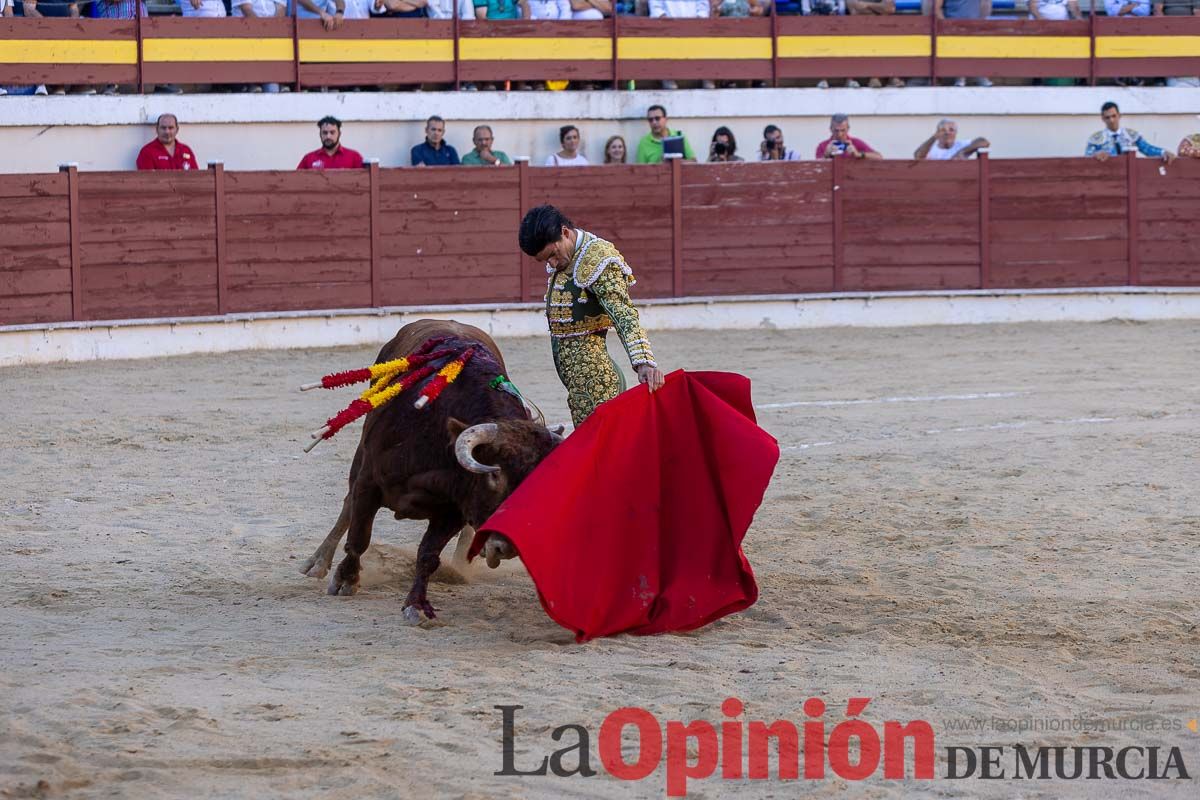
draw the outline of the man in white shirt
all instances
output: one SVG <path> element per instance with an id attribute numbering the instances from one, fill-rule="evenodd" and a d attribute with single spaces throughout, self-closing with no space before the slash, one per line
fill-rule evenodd
<path id="1" fill-rule="evenodd" d="M 709 18 L 712 10 L 710 0 L 649 0 L 649 18 L 668 18 L 672 19 Z M 663 89 L 674 89 L 678 88 L 676 81 L 672 80 L 662 80 L 661 84 Z M 702 82 L 703 88 L 710 89 L 715 87 L 715 83 L 711 79 L 707 79 Z"/>
<path id="2" fill-rule="evenodd" d="M 914 158 L 920 160 L 955 160 L 968 159 L 981 149 L 990 147 L 990 142 L 982 137 L 978 137 L 968 143 L 957 140 L 957 123 L 949 119 L 942 119 L 938 124 L 934 135 L 919 146 L 914 153 Z"/>
<path id="3" fill-rule="evenodd" d="M 572 20 L 572 11 L 570 0 L 526 0 L 526 7 L 528 11 L 528 18 L 532 20 Z"/>
<path id="4" fill-rule="evenodd" d="M 207 18 L 222 18 L 227 16 L 223 0 L 180 0 L 179 6 L 184 17 Z"/>
<path id="5" fill-rule="evenodd" d="M 1028 5 L 1031 18 L 1044 20 L 1063 21 L 1070 19 L 1081 19 L 1081 13 L 1077 0 L 1032 0 Z"/>

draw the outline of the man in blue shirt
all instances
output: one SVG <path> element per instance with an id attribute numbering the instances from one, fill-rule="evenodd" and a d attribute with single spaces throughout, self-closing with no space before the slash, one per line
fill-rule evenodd
<path id="1" fill-rule="evenodd" d="M 1105 124 L 1105 129 L 1094 134 L 1088 139 L 1085 155 L 1104 162 L 1111 156 L 1116 156 L 1136 150 L 1146 157 L 1160 158 L 1169 163 L 1176 157 L 1172 152 L 1155 146 L 1146 141 L 1137 131 L 1121 126 L 1121 116 L 1117 103 L 1109 101 L 1102 106 L 1101 117 Z"/>
<path id="2" fill-rule="evenodd" d="M 424 142 L 413 147 L 411 151 L 411 162 L 413 166 L 435 166 L 460 165 L 460 159 L 455 149 L 450 145 L 444 142 L 445 126 L 444 120 L 439 116 L 434 115 L 428 119 L 425 128 L 426 138 Z"/>

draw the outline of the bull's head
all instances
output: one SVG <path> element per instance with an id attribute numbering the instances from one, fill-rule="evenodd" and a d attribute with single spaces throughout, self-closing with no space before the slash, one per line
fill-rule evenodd
<path id="1" fill-rule="evenodd" d="M 466 523 L 476 527 L 490 516 L 562 439 L 561 429 L 552 430 L 537 422 L 525 420 L 506 420 L 469 426 L 452 417 L 447 424 L 458 463 L 469 474 L 468 489 L 459 499 Z"/>

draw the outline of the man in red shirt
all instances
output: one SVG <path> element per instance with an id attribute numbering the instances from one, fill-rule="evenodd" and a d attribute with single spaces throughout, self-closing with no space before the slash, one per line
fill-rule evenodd
<path id="1" fill-rule="evenodd" d="M 326 116 L 317 123 L 322 147 L 305 155 L 296 169 L 350 169 L 363 167 L 363 157 L 357 152 L 340 145 L 341 121 L 331 116 Z"/>
<path id="2" fill-rule="evenodd" d="M 865 141 L 849 135 L 850 125 L 848 116 L 840 113 L 832 115 L 830 125 L 831 137 L 819 143 L 816 150 L 816 159 L 840 157 L 862 159 L 882 159 L 883 155 L 872 149 Z"/>
<path id="3" fill-rule="evenodd" d="M 156 123 L 156 139 L 145 145 L 140 151 L 136 161 L 136 169 L 141 170 L 194 170 L 200 168 L 193 151 L 186 145 L 176 139 L 178 128 L 177 118 L 172 114 L 161 114 Z"/>

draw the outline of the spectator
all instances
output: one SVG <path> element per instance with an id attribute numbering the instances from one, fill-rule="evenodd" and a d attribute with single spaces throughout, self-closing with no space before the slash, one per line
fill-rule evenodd
<path id="1" fill-rule="evenodd" d="M 47 17 L 52 18 L 79 18 L 81 15 L 78 3 L 73 0 L 66 2 L 62 0 L 46 0 L 39 6 L 38 0 L 24 0 L 23 7 L 24 17 L 33 18 Z"/>
<path id="2" fill-rule="evenodd" d="M 572 10 L 572 18 L 576 20 L 600 20 L 613 14 L 613 6 L 611 0 L 569 0 Z"/>
<path id="3" fill-rule="evenodd" d="M 374 17 L 401 18 L 423 18 L 427 17 L 428 0 L 373 0 L 370 9 L 370 15 Z M 472 20 L 474 16 L 473 9 L 467 18 Z M 448 3 L 446 5 L 447 10 L 452 10 L 453 6 Z"/>
<path id="4" fill-rule="evenodd" d="M 560 142 L 563 148 L 558 152 L 546 158 L 545 166 L 586 166 L 590 163 L 579 151 L 581 140 L 579 129 L 573 125 L 568 125 L 560 127 Z"/>
<path id="5" fill-rule="evenodd" d="M 939 19 L 985 19 L 991 14 L 992 6 L 992 0 L 934 0 L 934 6 L 935 16 Z M 975 79 L 978 86 L 985 87 L 991 87 L 992 83 L 987 77 L 980 77 Z M 966 84 L 966 77 L 958 77 L 953 85 L 963 88 Z"/>
<path id="6" fill-rule="evenodd" d="M 175 115 L 167 113 L 159 116 L 156 122 L 156 138 L 142 147 L 136 161 L 136 170 L 193 170 L 199 168 L 195 155 L 188 146 L 177 140 L 179 125 Z"/>
<path id="7" fill-rule="evenodd" d="M 227 16 L 225 4 L 220 0 L 179 0 L 179 6 L 183 17 L 200 18 L 222 18 Z"/>
<path id="8" fill-rule="evenodd" d="M 358 152 L 342 146 L 340 142 L 342 122 L 333 116 L 325 116 L 317 124 L 322 147 L 305 155 L 298 165 L 297 170 L 328 169 L 351 169 L 362 168 L 364 164 L 362 156 Z"/>
<path id="9" fill-rule="evenodd" d="M 914 154 L 914 159 L 941 160 L 956 160 L 969 158 L 982 148 L 990 147 L 990 142 L 981 136 L 968 143 L 957 141 L 957 123 L 949 119 L 942 119 L 937 125 L 935 133 L 917 148 Z"/>
<path id="10" fill-rule="evenodd" d="M 882 16 L 896 14 L 895 0 L 846 0 L 847 13 L 860 16 L 873 15 Z M 900 77 L 891 77 L 888 84 L 892 87 L 902 87 L 906 84 Z M 880 88 L 882 84 L 879 78 L 873 77 L 868 80 L 869 88 Z"/>
<path id="11" fill-rule="evenodd" d="M 39 6 L 38 0 L 25 0 L 22 7 L 24 16 L 28 18 L 77 18 L 81 16 L 79 4 L 73 0 L 66 2 L 62 0 L 46 0 Z M 62 95 L 66 93 L 66 86 L 52 86 L 48 89 L 50 94 Z M 35 94 L 47 94 L 47 89 L 45 85 L 38 85 L 34 91 Z M 95 94 L 95 89 L 85 88 L 78 93 L 87 94 Z"/>
<path id="12" fill-rule="evenodd" d="M 745 160 L 736 154 L 737 145 L 735 136 L 727 126 L 720 126 L 714 132 L 710 146 L 708 162 L 712 163 L 731 162 L 741 162 Z"/>
<path id="13" fill-rule="evenodd" d="M 1200 16 L 1200 0 L 1157 0 L 1154 4 L 1154 13 L 1159 16 Z M 1183 77 L 1169 77 L 1165 79 L 1166 86 L 1181 87 L 1200 87 L 1200 76 L 1185 76 Z"/>
<path id="14" fill-rule="evenodd" d="M 311 18 L 320 18 L 326 31 L 332 31 L 340 27 L 345 17 L 345 0 L 297 0 L 296 15 L 300 19 Z"/>
<path id="15" fill-rule="evenodd" d="M 666 109 L 661 105 L 651 105 L 647 113 L 647 120 L 650 126 L 650 132 L 640 139 L 636 155 L 636 164 L 662 163 L 664 153 L 663 140 L 668 137 L 681 137 L 685 161 L 695 161 L 695 154 L 687 138 L 679 131 L 672 131 L 669 126 Z"/>
<path id="16" fill-rule="evenodd" d="M 768 15 L 772 0 L 712 0 L 713 6 L 713 15 L 725 18 L 739 18 L 760 17 Z M 741 82 L 732 80 L 721 83 L 724 88 L 738 88 L 742 86 L 748 87 L 751 85 L 750 81 Z M 753 84 L 760 87 L 765 87 L 769 85 L 767 81 L 759 80 Z"/>
<path id="17" fill-rule="evenodd" d="M 524 9 L 525 0 L 473 0 L 476 19 L 485 20 L 510 20 L 521 19 L 525 16 Z"/>
<path id="18" fill-rule="evenodd" d="M 1184 157 L 1200 159 L 1200 132 L 1183 138 L 1180 143 L 1178 149 L 1180 157 Z"/>
<path id="19" fill-rule="evenodd" d="M 235 17 L 258 18 L 277 18 L 287 16 L 287 3 L 279 0 L 231 0 L 231 16 Z M 264 91 L 270 93 L 279 93 L 280 85 L 274 81 L 269 83 L 249 85 L 245 89 L 253 92 Z"/>
<path id="20" fill-rule="evenodd" d="M 801 160 L 795 151 L 785 147 L 783 132 L 778 126 L 772 124 L 765 126 L 763 134 L 764 139 L 760 146 L 759 161 L 766 161 L 780 160 L 785 161 L 796 161 Z"/>
<path id="21" fill-rule="evenodd" d="M 425 128 L 426 137 L 424 142 L 413 147 L 411 151 L 411 162 L 413 166 L 434 166 L 457 165 L 461 163 L 458 155 L 454 147 L 444 142 L 445 128 L 445 122 L 440 116 L 434 115 L 428 119 Z"/>
<path id="22" fill-rule="evenodd" d="M 147 11 L 144 3 L 139 0 L 93 0 L 91 12 L 91 17 L 99 19 L 134 19 L 135 11 L 143 18 L 147 17 Z M 109 84 L 102 90 L 104 95 L 114 95 L 118 93 L 120 87 L 116 84 Z M 0 0 L 1 6 L 4 0 Z"/>
<path id="23" fill-rule="evenodd" d="M 1143 17 L 1151 15 L 1151 5 L 1150 0 L 1104 0 L 1106 15 L 1110 17 L 1127 16 L 1136 16 Z"/>
<path id="24" fill-rule="evenodd" d="M 1122 127 L 1120 123 L 1121 115 L 1116 102 L 1105 102 L 1101 109 L 1101 116 L 1106 128 L 1093 134 L 1088 140 L 1084 156 L 1090 156 L 1104 162 L 1111 156 L 1118 156 L 1124 153 L 1137 151 L 1148 157 L 1161 158 L 1169 164 L 1176 156 L 1169 151 L 1151 145 L 1135 130 Z"/>
<path id="25" fill-rule="evenodd" d="M 846 0 L 801 0 L 801 11 L 802 15 L 836 16 L 845 15 L 847 11 Z M 846 88 L 860 88 L 861 84 L 855 78 L 848 78 L 845 84 Z M 822 79 L 816 84 L 817 88 L 825 89 L 830 87 L 827 79 Z"/>
<path id="26" fill-rule="evenodd" d="M 511 165 L 512 161 L 505 152 L 493 149 L 494 136 L 490 126 L 480 125 L 473 130 L 473 140 L 474 148 L 463 156 L 460 162 L 464 165 L 487 165 L 492 166 Z"/>
<path id="27" fill-rule="evenodd" d="M 685 19 L 698 18 L 709 18 L 713 9 L 710 0 L 649 0 L 648 7 L 648 17 L 655 18 Z M 664 80 L 660 82 L 663 89 L 673 90 L 678 88 L 677 82 L 673 80 Z M 715 83 L 711 79 L 702 80 L 702 87 L 706 89 L 715 88 Z"/>
<path id="28" fill-rule="evenodd" d="M 863 159 L 883 159 L 882 155 L 873 149 L 865 142 L 849 135 L 850 125 L 848 116 L 840 113 L 832 115 L 830 125 L 831 137 L 819 143 L 816 149 L 816 159 L 840 157 Z"/>
<path id="29" fill-rule="evenodd" d="M 1145 17 L 1151 15 L 1151 7 L 1150 0 L 1104 0 L 1105 13 L 1109 17 Z M 1119 86 L 1131 85 L 1136 86 L 1142 86 L 1144 81 L 1140 78 L 1117 77 L 1113 79 L 1115 84 Z"/>
<path id="30" fill-rule="evenodd" d="M 518 20 L 529 16 L 526 0 L 473 0 L 475 18 L 481 20 Z M 515 84 L 515 88 L 526 90 L 531 88 L 527 82 L 522 81 Z M 494 89 L 498 87 L 495 83 L 481 83 L 481 87 L 485 89 Z"/>
<path id="31" fill-rule="evenodd" d="M 1029 5 L 1030 18 L 1043 20 L 1062 21 L 1070 19 L 1080 19 L 1081 15 L 1078 0 L 1030 0 Z"/>
<path id="32" fill-rule="evenodd" d="M 607 140 L 604 150 L 604 164 L 623 164 L 627 163 L 627 148 L 626 143 L 622 136 L 618 135 L 614 135 Z"/>
<path id="33" fill-rule="evenodd" d="M 570 0 L 523 0 L 527 13 L 525 18 L 533 20 L 571 20 L 573 13 Z"/>
<path id="34" fill-rule="evenodd" d="M 139 9 L 141 17 L 146 18 L 147 12 L 144 3 L 133 0 L 93 0 L 91 14 L 92 18 L 116 19 L 133 19 L 135 6 Z"/>
<path id="35" fill-rule="evenodd" d="M 454 15 L 455 0 L 426 0 L 425 9 L 427 16 L 432 19 L 452 19 Z M 472 0 L 457 0 L 458 14 L 459 19 L 470 20 L 475 18 L 475 12 Z M 421 0 L 413 0 L 414 3 Z"/>

